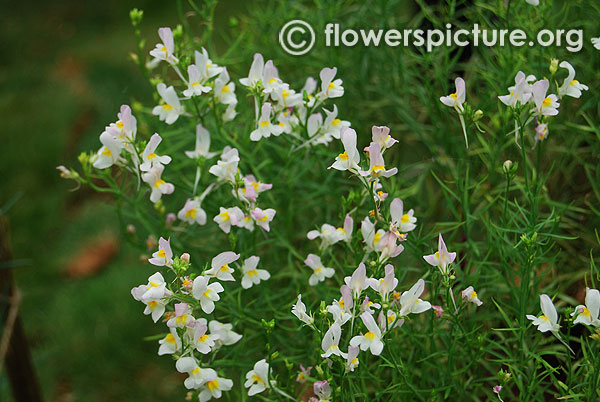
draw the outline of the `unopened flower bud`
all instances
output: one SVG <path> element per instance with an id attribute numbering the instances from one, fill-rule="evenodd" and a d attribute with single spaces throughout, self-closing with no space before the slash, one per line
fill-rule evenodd
<path id="1" fill-rule="evenodd" d="M 506 160 L 503 165 L 503 170 L 506 174 L 510 173 L 513 163 L 511 160 Z"/>
<path id="2" fill-rule="evenodd" d="M 474 113 L 473 117 L 473 121 L 477 121 L 481 119 L 482 118 L 484 114 L 482 110 L 479 109 Z"/>
<path id="3" fill-rule="evenodd" d="M 134 235 L 136 233 L 136 229 L 134 225 L 132 224 L 128 224 L 126 228 L 127 233 L 131 235 Z"/>
<path id="4" fill-rule="evenodd" d="M 180 256 L 180 260 L 188 264 L 190 263 L 190 257 L 189 253 L 184 253 Z"/>
<path id="5" fill-rule="evenodd" d="M 167 227 L 171 227 L 173 223 L 176 219 L 177 218 L 175 214 L 173 213 L 168 213 L 166 217 L 166 225 Z"/>
<path id="6" fill-rule="evenodd" d="M 558 68 L 559 60 L 555 58 L 552 58 L 550 63 L 549 70 L 552 75 L 555 74 Z"/>

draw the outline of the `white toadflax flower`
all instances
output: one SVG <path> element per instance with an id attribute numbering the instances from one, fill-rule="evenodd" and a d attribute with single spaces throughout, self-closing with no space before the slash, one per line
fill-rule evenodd
<path id="1" fill-rule="evenodd" d="M 173 193 L 174 189 L 174 185 L 165 181 L 161 177 L 164 169 L 164 165 L 157 165 L 152 167 L 149 171 L 142 174 L 142 180 L 150 185 L 151 191 L 150 200 L 154 203 L 158 202 L 164 194 L 169 194 Z"/>
<path id="2" fill-rule="evenodd" d="M 173 86 L 168 87 L 163 83 L 159 83 L 157 86 L 157 90 L 162 99 L 163 103 L 154 107 L 152 111 L 152 115 L 157 115 L 161 121 L 165 121 L 166 124 L 172 124 L 177 120 L 180 115 L 184 113 L 184 109 L 180 102 L 176 92 Z"/>
<path id="3" fill-rule="evenodd" d="M 419 298 L 424 291 L 425 283 L 423 279 L 419 279 L 411 289 L 407 291 L 402 293 L 400 297 L 400 316 L 404 317 L 411 313 L 414 314 L 418 314 L 428 310 L 431 308 L 431 304 L 427 301 L 423 301 Z"/>
<path id="4" fill-rule="evenodd" d="M 257 141 L 263 138 L 267 138 L 271 136 L 271 135 L 278 136 L 283 132 L 283 127 L 277 124 L 271 124 L 271 114 L 272 108 L 271 103 L 265 102 L 261 109 L 261 115 L 258 121 L 258 126 L 250 135 L 250 139 L 253 141 Z"/>
<path id="5" fill-rule="evenodd" d="M 215 308 L 214 302 L 220 300 L 219 293 L 224 291 L 223 286 L 217 282 L 209 284 L 210 277 L 206 276 L 199 276 L 194 279 L 192 287 L 192 295 L 198 300 L 200 300 L 202 309 L 205 313 L 209 314 L 213 312 Z"/>
<path id="6" fill-rule="evenodd" d="M 226 251 L 228 252 L 223 252 L 213 258 L 211 262 L 211 268 L 204 273 L 208 275 L 220 280 L 225 281 L 236 281 L 232 274 L 235 271 L 229 265 L 239 259 L 240 255 L 230 251 Z"/>
<path id="7" fill-rule="evenodd" d="M 178 219 L 190 224 L 196 223 L 200 225 L 206 224 L 207 218 L 206 212 L 201 208 L 200 202 L 196 199 L 190 199 L 188 198 L 183 208 L 179 211 L 177 215 Z"/>
<path id="8" fill-rule="evenodd" d="M 305 305 L 302 301 L 301 299 L 301 295 L 298 295 L 298 297 L 297 301 L 292 307 L 292 314 L 293 314 L 301 321 L 308 325 L 313 325 L 314 321 L 314 320 L 311 316 L 307 314 Z"/>
<path id="9" fill-rule="evenodd" d="M 560 325 L 558 323 L 558 314 L 555 307 L 552 302 L 549 296 L 543 293 L 540 297 L 540 306 L 543 314 L 538 317 L 531 315 L 526 315 L 527 319 L 533 321 L 533 325 L 536 326 L 539 331 L 543 333 L 549 331 L 556 335 L 560 329 Z"/>
<path id="10" fill-rule="evenodd" d="M 168 165 L 171 161 L 171 157 L 165 155 L 163 156 L 157 155 L 155 151 L 162 140 L 162 137 L 156 132 L 150 139 L 142 155 L 142 160 L 140 166 L 140 170 L 145 172 L 150 170 L 152 166 L 163 165 Z"/>
<path id="11" fill-rule="evenodd" d="M 341 357 L 345 359 L 348 355 L 339 349 L 339 343 L 341 335 L 341 328 L 340 323 L 334 322 L 328 330 L 323 337 L 321 346 L 324 353 L 321 354 L 322 357 L 327 358 L 332 355 L 336 355 Z"/>
<path id="12" fill-rule="evenodd" d="M 242 288 L 247 289 L 255 285 L 259 284 L 261 280 L 263 281 L 268 280 L 270 276 L 269 272 L 263 269 L 258 269 L 257 266 L 261 258 L 257 256 L 252 256 L 244 260 L 243 264 L 242 269 L 244 275 L 241 282 Z"/>
<path id="13" fill-rule="evenodd" d="M 334 79 L 337 73 L 337 68 L 323 68 L 320 73 L 321 85 L 321 91 L 318 95 L 320 99 L 334 98 L 343 96 L 344 92 L 343 83 L 341 79 Z"/>
<path id="14" fill-rule="evenodd" d="M 167 27 L 163 27 L 158 29 L 158 34 L 163 43 L 156 44 L 155 49 L 151 50 L 149 54 L 156 59 L 166 61 L 170 64 L 174 65 L 178 63 L 178 58 L 174 56 L 174 43 L 173 34 L 171 28 Z"/>
<path id="15" fill-rule="evenodd" d="M 483 303 L 478 297 L 478 293 L 474 290 L 473 286 L 470 286 L 463 290 L 461 295 L 462 295 L 463 300 L 470 302 L 477 305 L 477 306 L 481 306 Z"/>
<path id="16" fill-rule="evenodd" d="M 575 324 L 579 323 L 600 328 L 600 321 L 599 317 L 600 311 L 600 292 L 596 289 L 586 288 L 585 305 L 581 305 L 577 306 L 570 316 L 578 315 L 573 322 Z"/>
<path id="17" fill-rule="evenodd" d="M 335 272 L 333 268 L 325 267 L 324 266 L 319 256 L 313 254 L 309 254 L 304 262 L 307 266 L 313 269 L 313 273 L 309 279 L 309 285 L 314 286 L 318 283 L 323 281 L 327 278 L 331 278 Z"/>
<path id="18" fill-rule="evenodd" d="M 581 83 L 575 79 L 575 70 L 571 64 L 566 61 L 562 61 L 559 66 L 568 70 L 568 75 L 565 79 L 562 86 L 559 89 L 558 93 L 560 97 L 566 96 L 570 96 L 574 98 L 578 98 L 582 95 L 582 91 L 588 91 L 589 87 Z"/>
<path id="19" fill-rule="evenodd" d="M 249 371 L 246 375 L 246 381 L 244 385 L 247 388 L 249 388 L 248 393 L 249 396 L 252 396 L 262 392 L 270 387 L 268 379 L 269 365 L 264 358 L 260 361 L 256 362 L 252 370 Z"/>
<path id="20" fill-rule="evenodd" d="M 365 326 L 369 330 L 364 334 L 353 337 L 350 341 L 350 346 L 360 347 L 361 350 L 365 351 L 369 349 L 373 355 L 380 355 L 384 347 L 384 345 L 381 339 L 382 337 L 381 331 L 374 319 L 372 315 L 367 312 L 363 312 L 360 316 Z"/>

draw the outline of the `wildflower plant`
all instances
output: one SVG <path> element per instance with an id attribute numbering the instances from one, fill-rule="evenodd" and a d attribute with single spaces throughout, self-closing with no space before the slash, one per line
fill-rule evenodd
<path id="1" fill-rule="evenodd" d="M 596 141 L 597 127 L 584 107 L 576 119 L 568 113 L 593 93 L 591 76 L 576 73 L 580 62 L 555 60 L 535 53 L 535 62 L 490 49 L 504 64 L 493 74 L 451 61 L 448 49 L 425 55 L 413 52 L 404 62 L 431 65 L 437 82 L 422 78 L 412 64 L 406 67 L 407 99 L 380 91 L 385 117 L 363 98 L 368 119 L 345 98 L 366 81 L 377 89 L 377 79 L 357 81 L 336 55 L 310 71 L 311 76 L 279 73 L 293 68 L 259 53 L 247 53 L 234 41 L 226 52 L 218 54 L 211 41 L 213 2 L 200 7 L 190 3 L 209 28 L 197 37 L 186 18 L 177 28 L 159 27 L 156 45 L 148 51 L 139 35 L 136 61 L 155 93 L 148 106 L 137 102 L 121 106 L 116 118 L 99 136 L 98 151 L 81 154 L 77 170 L 59 166 L 62 177 L 114 196 L 118 215 L 130 241 L 143 249 L 143 259 L 154 271 L 130 293 L 157 327 L 157 354 L 172 356 L 189 399 L 350 401 L 355 400 L 483 400 L 487 398 L 541 400 L 552 394 L 589 401 L 598 398 L 600 361 L 598 269 L 592 256 L 586 260 L 585 293 L 579 304 L 559 288 L 558 265 L 569 262 L 556 249 L 573 240 L 574 220 L 585 212 L 551 193 L 554 147 L 567 127 L 580 129 L 588 142 Z M 585 213 L 599 217 L 596 160 L 585 151 L 580 157 L 591 200 Z M 479 10 L 477 17 L 515 12 L 500 4 Z M 407 98 L 419 101 L 426 116 L 411 112 Z M 132 11 L 132 21 L 138 35 L 142 12 Z M 411 154 L 418 147 L 430 157 L 416 161 Z M 526 2 L 518 7 L 522 14 L 532 12 Z M 455 125 L 447 106 L 459 115 Z M 491 65 L 492 56 L 481 56 L 484 64 Z M 449 64 L 441 73 L 434 62 Z M 332 3 L 330 11 L 344 11 Z"/>

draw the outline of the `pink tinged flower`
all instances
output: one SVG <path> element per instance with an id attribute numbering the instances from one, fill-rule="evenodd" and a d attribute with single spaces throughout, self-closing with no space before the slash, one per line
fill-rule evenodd
<path id="1" fill-rule="evenodd" d="M 392 264 L 387 264 L 384 269 L 385 274 L 384 278 L 380 279 L 370 278 L 369 283 L 371 288 L 380 294 L 383 300 L 387 301 L 390 293 L 396 288 L 398 284 L 398 280 L 395 276 L 394 268 Z"/>
<path id="2" fill-rule="evenodd" d="M 360 348 L 357 346 L 349 346 L 348 349 L 348 355 L 347 355 L 345 367 L 347 371 L 352 372 L 353 372 L 356 367 L 358 367 L 359 363 L 358 354 L 359 356 Z"/>
<path id="3" fill-rule="evenodd" d="M 270 277 L 270 273 L 263 269 L 258 269 L 257 266 L 261 258 L 257 256 L 252 256 L 245 260 L 242 267 L 243 275 L 241 283 L 243 289 L 248 289 L 254 285 L 258 285 L 262 281 L 268 280 Z"/>
<path id="4" fill-rule="evenodd" d="M 540 123 L 536 126 L 535 131 L 536 132 L 535 139 L 535 140 L 536 145 L 538 141 L 544 141 L 548 136 L 548 128 L 547 124 L 543 123 Z"/>
<path id="5" fill-rule="evenodd" d="M 262 81 L 264 68 L 264 61 L 263 56 L 259 53 L 255 53 L 253 61 L 247 78 L 240 79 L 241 84 L 247 87 L 254 87 L 257 83 Z"/>
<path id="6" fill-rule="evenodd" d="M 394 175 L 399 171 L 395 167 L 386 171 L 385 167 L 385 163 L 381 152 L 381 148 L 379 144 L 373 142 L 369 145 L 368 150 L 370 162 L 370 167 L 368 171 L 358 171 L 363 176 L 369 176 L 372 178 L 377 178 L 381 176 L 388 178 Z"/>
<path id="7" fill-rule="evenodd" d="M 210 92 L 212 88 L 208 86 L 203 85 L 203 79 L 200 74 L 199 67 L 194 64 L 190 64 L 188 67 L 188 88 L 183 91 L 183 95 L 187 97 L 198 96 Z"/>
<path id="8" fill-rule="evenodd" d="M 599 328 L 600 328 L 600 321 L 599 317 L 600 311 L 600 292 L 596 289 L 586 288 L 586 292 L 585 305 L 581 305 L 577 306 L 570 316 L 577 316 L 574 321 L 574 325 L 579 323 Z"/>
<path id="9" fill-rule="evenodd" d="M 185 111 L 179 100 L 176 92 L 173 86 L 168 87 L 163 83 L 159 83 L 157 86 L 157 90 L 162 100 L 162 104 L 155 106 L 152 111 L 153 115 L 159 116 L 160 121 L 163 121 L 167 124 L 173 124 L 178 118 Z"/>
<path id="10" fill-rule="evenodd" d="M 201 208 L 200 203 L 197 199 L 187 199 L 185 204 L 183 208 L 179 211 L 177 215 L 178 219 L 183 221 L 189 224 L 197 223 L 198 225 L 202 225 L 206 224 L 207 218 L 206 212 Z"/>
<path id="11" fill-rule="evenodd" d="M 354 298 L 358 299 L 363 291 L 368 288 L 369 284 L 367 280 L 366 273 L 366 267 L 364 263 L 360 263 L 353 273 L 351 277 L 345 277 L 344 280 L 345 284 L 352 290 Z"/>
<path id="12" fill-rule="evenodd" d="M 390 148 L 398 142 L 398 141 L 391 136 L 389 127 L 383 126 L 372 126 L 372 142 L 379 144 L 382 152 Z"/>
<path id="13" fill-rule="evenodd" d="M 456 108 L 460 111 L 464 110 L 463 109 L 463 103 L 465 102 L 466 92 L 466 88 L 465 81 L 460 77 L 456 77 L 455 82 L 456 92 L 453 93 L 447 96 L 440 97 L 440 101 L 444 104 L 450 107 Z"/>
<path id="14" fill-rule="evenodd" d="M 502 388 L 502 387 L 503 386 L 497 385 L 493 387 L 493 391 L 494 393 L 499 394 L 501 392 Z"/>
<path id="15" fill-rule="evenodd" d="M 440 232 L 438 242 L 438 251 L 431 255 L 423 256 L 424 260 L 432 266 L 440 268 L 441 273 L 445 275 L 449 274 L 448 266 L 453 263 L 456 258 L 456 252 L 448 252 L 448 251 L 442 236 Z"/>
<path id="16" fill-rule="evenodd" d="M 348 242 L 352 241 L 351 240 L 352 234 L 353 232 L 354 222 L 352 218 L 348 213 L 345 218 L 343 228 L 337 228 L 338 232 L 342 232 L 341 236 L 343 241 Z"/>
<path id="17" fill-rule="evenodd" d="M 158 246 L 159 250 L 153 253 L 152 257 L 148 260 L 152 265 L 159 266 L 166 266 L 170 267 L 173 263 L 173 253 L 171 249 L 170 242 L 170 238 L 166 240 L 162 237 L 158 240 Z"/>
<path id="18" fill-rule="evenodd" d="M 242 210 L 238 207 L 226 208 L 220 207 L 220 213 L 212 219 L 214 220 L 225 233 L 229 233 L 231 229 L 231 226 L 241 226 L 240 224 L 244 219 L 244 214 Z"/>
<path id="19" fill-rule="evenodd" d="M 219 293 L 225 291 L 221 284 L 217 282 L 209 284 L 210 277 L 206 276 L 199 276 L 194 279 L 192 287 L 192 295 L 201 302 L 201 306 L 203 311 L 208 314 L 213 313 L 215 306 L 214 302 L 220 300 Z"/>
<path id="20" fill-rule="evenodd" d="M 270 208 L 265 210 L 263 210 L 257 207 L 250 212 L 251 216 L 259 227 L 263 229 L 268 232 L 270 231 L 269 223 L 272 221 L 276 213 L 275 209 Z"/>
<path id="21" fill-rule="evenodd" d="M 261 109 L 261 114 L 257 127 L 250 135 L 250 139 L 253 141 L 257 141 L 264 137 L 267 138 L 271 136 L 271 135 L 278 136 L 283 132 L 283 127 L 277 124 L 271 124 L 271 116 L 272 108 L 271 103 L 265 102 Z"/>
<path id="22" fill-rule="evenodd" d="M 329 267 L 325 267 L 321 260 L 319 256 L 313 254 L 309 254 L 304 262 L 305 264 L 313 270 L 313 274 L 309 277 L 309 285 L 314 286 L 318 283 L 323 281 L 327 278 L 331 278 L 335 273 L 334 269 Z"/>
<path id="23" fill-rule="evenodd" d="M 557 335 L 561 325 L 558 324 L 558 314 L 549 296 L 543 293 L 540 297 L 540 306 L 543 314 L 538 317 L 531 315 L 526 316 L 529 320 L 533 321 L 533 325 L 536 326 L 539 331 L 543 333 L 549 331 L 556 335 Z"/>
<path id="24" fill-rule="evenodd" d="M 483 303 L 478 297 L 477 293 L 472 286 L 468 287 L 462 291 L 462 297 L 464 301 L 470 302 L 477 305 L 477 306 L 481 306 Z"/>
<path id="25" fill-rule="evenodd" d="M 431 308 L 431 304 L 427 301 L 423 301 L 419 298 L 424 291 L 425 283 L 423 279 L 419 279 L 412 288 L 405 292 L 403 292 L 400 298 L 400 316 L 404 317 L 410 314 L 418 314 L 428 310 Z"/>
<path id="26" fill-rule="evenodd" d="M 498 97 L 500 101 L 506 105 L 514 108 L 517 104 L 524 105 L 530 100 L 532 95 L 531 88 L 529 81 L 530 77 L 526 77 L 522 71 L 519 71 L 515 78 L 515 85 L 508 88 L 509 92 L 509 95 L 500 96 Z"/>
<path id="27" fill-rule="evenodd" d="M 178 63 L 178 58 L 174 56 L 174 43 L 173 34 L 171 28 L 168 27 L 158 28 L 158 34 L 162 42 L 163 43 L 156 44 L 155 49 L 150 51 L 150 55 L 156 58 L 156 59 L 166 61 L 170 64 L 174 65 Z"/>
<path id="28" fill-rule="evenodd" d="M 323 99 L 330 98 L 335 98 L 343 96 L 344 92 L 344 89 L 342 85 L 343 81 L 340 79 L 334 79 L 337 73 L 337 68 L 324 68 L 320 71 L 321 87 L 321 91 L 318 96 Z"/>
<path id="29" fill-rule="evenodd" d="M 209 172 L 217 177 L 219 181 L 223 181 L 234 182 L 236 176 L 238 172 L 238 164 L 240 160 L 238 150 L 227 146 L 223 150 L 221 156 L 216 165 L 210 166 Z"/>
<path id="30" fill-rule="evenodd" d="M 189 325 L 189 323 L 194 321 L 194 317 L 192 315 L 192 311 L 190 307 L 187 303 L 178 303 L 174 305 L 175 309 L 175 316 L 171 318 L 167 321 L 167 326 L 170 328 L 183 328 Z"/>
<path id="31" fill-rule="evenodd" d="M 362 321 L 368 331 L 364 334 L 353 337 L 350 341 L 350 346 L 359 346 L 361 350 L 365 351 L 369 349 L 373 355 L 380 355 L 383 349 L 384 345 L 381 339 L 382 337 L 381 331 L 371 314 L 365 312 L 360 315 Z"/>
<path id="32" fill-rule="evenodd" d="M 305 383 L 310 375 L 311 369 L 312 371 L 312 366 L 310 366 L 306 368 L 301 364 L 300 365 L 300 371 L 296 377 L 296 381 L 302 384 Z"/>
<path id="33" fill-rule="evenodd" d="M 208 354 L 215 346 L 215 341 L 218 340 L 219 336 L 215 334 L 207 334 L 208 325 L 201 323 L 194 326 L 193 341 L 192 346 L 199 352 L 203 354 Z"/>
<path id="34" fill-rule="evenodd" d="M 548 80 L 542 80 L 535 82 L 532 86 L 532 91 L 533 97 L 536 107 L 536 114 L 541 115 L 553 116 L 558 114 L 558 107 L 560 106 L 557 96 L 553 94 L 546 96 L 549 86 Z"/>
<path id="35" fill-rule="evenodd" d="M 307 313 L 306 307 L 304 303 L 303 303 L 301 299 L 301 295 L 298 295 L 298 298 L 296 303 L 292 306 L 292 310 L 291 311 L 293 315 L 294 315 L 301 321 L 308 325 L 312 325 L 314 323 L 314 319 L 309 315 Z"/>
<path id="36" fill-rule="evenodd" d="M 158 355 L 173 354 L 177 353 L 181 351 L 182 345 L 181 339 L 178 334 L 175 328 L 170 328 L 170 332 L 162 339 L 158 341 L 159 345 Z"/>
<path id="37" fill-rule="evenodd" d="M 400 238 L 402 234 L 413 230 L 416 228 L 416 224 L 417 218 L 414 217 L 414 210 L 410 209 L 407 213 L 404 213 L 403 205 L 403 201 L 399 198 L 395 198 L 390 205 L 391 220 L 390 225 L 390 231 Z"/>
<path id="38" fill-rule="evenodd" d="M 340 137 L 345 151 L 336 157 L 335 162 L 328 168 L 333 168 L 340 171 L 348 170 L 352 172 L 356 172 L 359 170 L 360 156 L 356 146 L 357 142 L 357 135 L 354 129 L 347 127 L 343 127 L 340 132 Z"/>
<path id="39" fill-rule="evenodd" d="M 316 395 L 320 401 L 328 401 L 330 400 L 332 391 L 330 386 L 326 380 L 322 380 L 324 381 L 319 381 L 314 383 L 313 388 L 313 390 Z"/>
<path id="40" fill-rule="evenodd" d="M 443 316 L 443 309 L 441 306 L 437 305 L 432 305 L 432 308 L 436 317 L 438 318 L 442 318 Z"/>
<path id="41" fill-rule="evenodd" d="M 367 253 L 369 253 L 375 250 L 380 250 L 380 243 L 385 233 L 385 231 L 381 229 L 377 230 L 374 224 L 370 221 L 368 217 L 365 217 L 361 224 L 361 232 Z"/>
<path id="42" fill-rule="evenodd" d="M 162 197 L 162 195 L 169 194 L 173 193 L 174 189 L 174 184 L 169 183 L 162 179 L 162 174 L 164 170 L 164 165 L 157 165 L 152 167 L 149 171 L 142 174 L 142 180 L 148 184 L 151 188 L 150 201 L 154 203 L 158 202 Z"/>
<path id="43" fill-rule="evenodd" d="M 362 303 L 360 308 L 361 312 L 367 312 L 370 314 L 374 314 L 374 310 L 372 309 L 378 309 L 382 306 L 378 303 L 371 302 L 368 296 L 365 296 L 365 298 Z"/>
<path id="44" fill-rule="evenodd" d="M 240 255 L 230 251 L 226 251 L 228 252 L 223 252 L 213 258 L 211 264 L 211 268 L 205 272 L 205 274 L 220 280 L 225 281 L 236 281 L 232 274 L 234 271 L 229 264 L 233 263 L 239 259 Z"/>
<path id="45" fill-rule="evenodd" d="M 322 348 L 323 352 L 320 357 L 327 358 L 332 355 L 336 355 L 341 357 L 345 359 L 347 356 L 347 354 L 341 351 L 339 347 L 339 343 L 341 335 L 341 327 L 339 323 L 334 322 L 325 334 L 322 340 Z"/>
<path id="46" fill-rule="evenodd" d="M 574 98 L 578 98 L 582 96 L 582 91 L 588 91 L 589 87 L 581 83 L 575 79 L 575 71 L 572 65 L 566 61 L 562 61 L 559 66 L 568 70 L 568 74 L 559 90 L 559 96 L 570 96 Z"/>
<path id="47" fill-rule="evenodd" d="M 238 189 L 238 195 L 243 199 L 253 203 L 256 202 L 257 198 L 259 194 L 272 188 L 272 184 L 268 184 L 257 181 L 253 175 L 248 175 L 243 178 L 244 184 L 243 188 Z"/>
<path id="48" fill-rule="evenodd" d="M 404 246 L 397 244 L 398 237 L 394 233 L 390 232 L 386 232 L 381 238 L 381 240 L 377 246 L 376 249 L 381 252 L 379 259 L 380 262 L 386 261 L 387 259 L 396 257 L 404 250 Z"/>

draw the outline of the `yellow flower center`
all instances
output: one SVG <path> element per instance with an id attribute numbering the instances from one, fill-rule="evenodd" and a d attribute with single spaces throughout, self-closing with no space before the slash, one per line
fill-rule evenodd
<path id="1" fill-rule="evenodd" d="M 230 268 L 229 267 L 227 264 L 225 264 L 220 267 L 220 271 L 227 272 L 228 272 Z"/>
<path id="2" fill-rule="evenodd" d="M 160 179 L 158 180 L 154 183 L 154 187 L 158 188 L 161 187 L 161 186 L 166 184 L 166 182 L 164 180 Z"/>
<path id="3" fill-rule="evenodd" d="M 262 121 L 260 123 L 260 127 L 265 127 L 270 125 L 270 122 L 267 120 Z"/>
<path id="4" fill-rule="evenodd" d="M 152 310 L 158 305 L 158 302 L 154 301 L 152 301 L 148 303 L 148 307 Z"/>
<path id="5" fill-rule="evenodd" d="M 252 269 L 247 272 L 248 276 L 253 277 L 257 275 L 258 273 L 256 269 Z"/>
<path id="6" fill-rule="evenodd" d="M 402 223 L 408 223 L 410 220 L 410 218 L 408 214 L 403 214 L 400 221 Z"/>
<path id="7" fill-rule="evenodd" d="M 166 103 L 162 105 L 163 110 L 165 111 L 169 111 L 174 109 L 174 107 L 169 104 L 166 104 Z"/>
<path id="8" fill-rule="evenodd" d="M 211 392 L 219 387 L 218 379 L 213 379 L 215 380 L 209 381 L 206 384 L 208 388 Z"/>
<path id="9" fill-rule="evenodd" d="M 552 99 L 549 97 L 547 97 L 543 100 L 542 107 L 548 107 L 552 105 Z"/>
<path id="10" fill-rule="evenodd" d="M 194 208 L 192 208 L 185 212 L 185 217 L 188 218 L 195 219 L 196 213 L 197 215 L 197 210 Z"/>
<path id="11" fill-rule="evenodd" d="M 573 80 L 568 84 L 571 86 L 578 84 L 579 84 L 579 81 L 577 80 Z"/>
<path id="12" fill-rule="evenodd" d="M 157 157 L 157 154 L 155 153 L 150 153 L 147 157 L 148 160 L 152 160 L 153 158 Z"/>
<path id="13" fill-rule="evenodd" d="M 332 126 L 336 126 L 340 124 L 341 122 L 341 120 L 337 118 L 333 120 L 331 124 Z"/>
<path id="14" fill-rule="evenodd" d="M 164 338 L 164 341 L 168 343 L 175 344 L 176 342 L 176 340 L 174 336 L 170 333 Z"/>
<path id="15" fill-rule="evenodd" d="M 251 377 L 254 382 L 257 383 L 264 383 L 264 380 L 259 376 L 255 374 L 254 373 Z"/>
<path id="16" fill-rule="evenodd" d="M 102 152 L 105 156 L 110 157 L 112 153 L 111 152 L 107 147 L 104 147 L 104 148 Z"/>
<path id="17" fill-rule="evenodd" d="M 367 340 L 371 341 L 375 339 L 376 337 L 376 335 L 372 332 L 368 331 L 370 332 L 367 332 L 364 336 Z"/>
<path id="18" fill-rule="evenodd" d="M 343 161 L 348 161 L 349 157 L 346 151 L 345 152 L 338 155 L 338 158 Z"/>
<path id="19" fill-rule="evenodd" d="M 449 96 L 455 100 L 457 99 L 457 93 L 453 93 L 449 95 Z"/>
<path id="20" fill-rule="evenodd" d="M 228 221 L 230 218 L 228 211 L 225 211 L 219 214 L 219 215 L 223 220 L 224 221 Z"/>
<path id="21" fill-rule="evenodd" d="M 375 173 L 379 172 L 380 171 L 385 170 L 385 169 L 384 165 L 375 165 L 372 167 L 372 171 Z"/>

